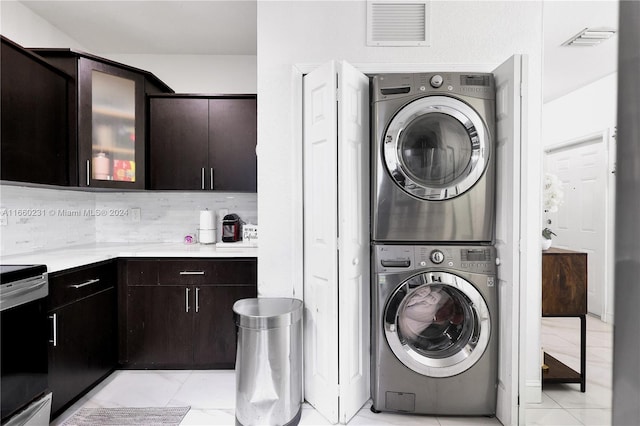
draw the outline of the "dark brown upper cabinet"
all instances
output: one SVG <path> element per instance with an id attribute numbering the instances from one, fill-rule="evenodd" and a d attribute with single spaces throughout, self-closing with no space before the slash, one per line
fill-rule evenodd
<path id="1" fill-rule="evenodd" d="M 73 118 L 69 129 L 71 140 L 77 147 L 77 153 L 72 160 L 77 165 L 78 187 L 128 189 L 145 189 L 146 163 L 146 95 L 160 93 L 172 93 L 173 91 L 151 73 L 89 54 L 68 49 L 31 49 L 37 54 L 43 57 L 72 76 L 75 83 L 69 100 L 69 108 Z"/>
<path id="2" fill-rule="evenodd" d="M 2 36 L 1 41 L 1 61 L 2 67 L 0 87 L 1 99 L 1 161 L 0 176 L 2 180 L 57 185 L 77 185 L 77 171 L 74 164 L 70 164 L 69 155 L 76 149 L 70 145 L 68 130 L 69 114 L 67 108 L 68 91 L 72 89 L 73 81 L 70 76 L 53 66 L 42 58 L 32 53 Z"/>
<path id="3" fill-rule="evenodd" d="M 257 108 L 255 95 L 202 96 L 180 95 L 149 96 L 149 156 L 150 160 L 149 173 L 150 180 L 149 188 L 159 190 L 212 190 L 242 192 L 257 192 L 257 160 L 256 156 L 257 130 Z"/>

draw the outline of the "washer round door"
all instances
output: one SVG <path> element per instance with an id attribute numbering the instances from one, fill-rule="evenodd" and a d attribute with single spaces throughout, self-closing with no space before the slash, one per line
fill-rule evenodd
<path id="1" fill-rule="evenodd" d="M 398 286 L 388 299 L 384 314 L 384 331 L 388 344 L 398 360 L 415 372 L 431 377 L 450 377 L 461 373 L 472 367 L 481 357 L 488 345 L 491 332 L 491 319 L 487 305 L 483 297 L 473 285 L 459 276 L 445 272 L 427 272 L 412 277 Z"/>
<path id="2" fill-rule="evenodd" d="M 476 111 L 464 102 L 448 96 L 428 96 L 416 100 L 403 107 L 392 119 L 383 136 L 383 153 L 387 169 L 396 184 L 407 193 L 418 198 L 431 201 L 446 200 L 461 195 L 473 186 L 481 177 L 488 163 L 489 153 L 489 136 L 483 121 Z"/>

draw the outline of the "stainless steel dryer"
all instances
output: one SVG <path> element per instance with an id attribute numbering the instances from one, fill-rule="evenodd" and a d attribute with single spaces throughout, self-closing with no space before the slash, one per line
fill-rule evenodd
<path id="1" fill-rule="evenodd" d="M 492 243 L 494 234 L 495 210 L 495 129 L 495 88 L 492 74 L 444 73 L 420 73 L 416 74 L 384 74 L 373 77 L 372 110 L 372 174 L 372 240 L 379 242 L 441 242 Z"/>
<path id="2" fill-rule="evenodd" d="M 372 411 L 384 411 L 442 415 L 496 415 L 498 345 L 498 302 L 495 248 L 490 246 L 443 246 L 373 245 L 372 313 L 371 340 L 372 349 L 371 376 Z"/>

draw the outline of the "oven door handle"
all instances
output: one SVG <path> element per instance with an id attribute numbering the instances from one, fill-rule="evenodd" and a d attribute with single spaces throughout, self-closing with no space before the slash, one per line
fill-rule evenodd
<path id="1" fill-rule="evenodd" d="M 40 277 L 34 279 L 36 283 L 26 288 L 19 288 L 15 290 L 11 291 L 4 292 L 3 297 L 10 298 L 16 297 L 33 291 L 47 285 L 47 280 L 44 280 Z"/>
<path id="2" fill-rule="evenodd" d="M 101 280 L 98 278 L 94 279 L 91 279 L 85 282 L 80 284 L 71 285 L 68 287 L 72 288 L 77 289 L 93 284 L 97 283 Z"/>

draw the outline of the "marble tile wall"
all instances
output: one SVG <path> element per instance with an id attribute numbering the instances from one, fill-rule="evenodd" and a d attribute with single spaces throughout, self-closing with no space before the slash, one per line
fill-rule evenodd
<path id="1" fill-rule="evenodd" d="M 75 245 L 96 242 L 96 221 L 93 212 L 95 204 L 95 193 L 67 190 L 25 187 L 6 185 L 0 185 L 0 254 L 5 255 L 19 254 L 40 250 L 52 250 L 71 245 Z"/>
<path id="2" fill-rule="evenodd" d="M 181 242 L 186 234 L 195 234 L 199 224 L 199 211 L 207 208 L 213 211 L 223 208 L 237 214 L 247 223 L 257 224 L 257 194 L 237 193 L 190 192 L 89 192 L 73 190 L 25 187 L 2 184 L 0 188 L 0 254 L 4 256 L 31 252 L 39 250 L 53 250 L 74 245 L 101 242 Z M 139 221 L 134 220 L 133 208 L 140 209 Z"/>
<path id="3" fill-rule="evenodd" d="M 200 210 L 208 209 L 215 212 L 223 208 L 228 209 L 229 213 L 236 213 L 247 223 L 257 224 L 257 194 L 239 193 L 190 192 L 152 192 L 121 193 L 98 193 L 96 199 L 96 210 L 102 214 L 96 218 L 96 242 L 182 242 L 185 234 L 195 234 L 199 225 Z M 140 209 L 140 222 L 135 222 L 132 212 L 133 208 Z"/>

